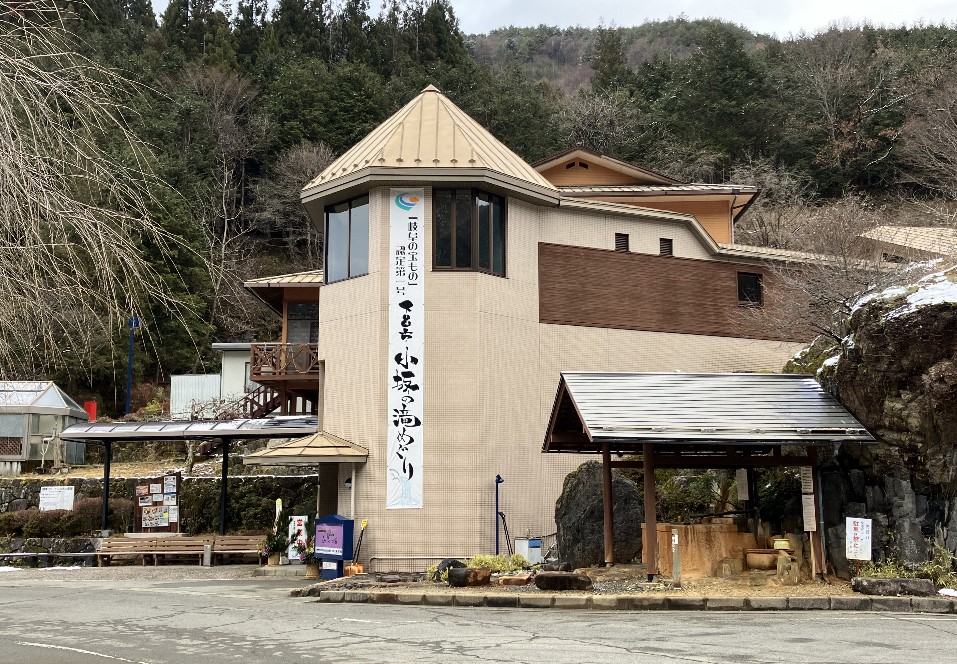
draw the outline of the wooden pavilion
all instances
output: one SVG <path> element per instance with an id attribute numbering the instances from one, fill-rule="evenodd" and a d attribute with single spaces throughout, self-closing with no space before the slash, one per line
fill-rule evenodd
<path id="1" fill-rule="evenodd" d="M 757 467 L 809 467 L 811 471 L 815 522 L 804 526 L 811 536 L 812 568 L 822 575 L 825 563 L 821 514 L 821 490 L 818 469 L 818 448 L 846 443 L 871 444 L 877 441 L 833 396 L 824 391 L 812 376 L 788 374 L 721 374 L 562 372 L 542 452 L 602 454 L 605 565 L 615 564 L 611 468 L 636 467 L 643 468 L 644 504 L 643 559 L 649 579 L 658 574 L 655 468 L 742 468 L 750 470 Z M 621 458 L 639 456 L 638 461 Z M 755 496 L 752 478 L 751 500 Z"/>

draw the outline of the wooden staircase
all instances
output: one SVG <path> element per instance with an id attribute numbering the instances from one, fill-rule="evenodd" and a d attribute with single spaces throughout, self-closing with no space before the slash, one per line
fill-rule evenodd
<path id="1" fill-rule="evenodd" d="M 218 409 L 215 418 L 224 420 L 244 417 L 254 419 L 262 418 L 279 408 L 282 403 L 282 397 L 279 391 L 269 386 L 259 385 L 256 389 L 246 393 L 239 399 L 233 402 L 225 404 Z M 220 447 L 221 441 L 211 440 L 202 443 L 196 452 L 200 455 L 207 455 Z"/>

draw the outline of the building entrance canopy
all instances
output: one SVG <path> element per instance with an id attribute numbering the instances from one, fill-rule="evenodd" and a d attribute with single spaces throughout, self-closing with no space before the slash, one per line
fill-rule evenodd
<path id="1" fill-rule="evenodd" d="M 643 557 L 650 577 L 657 573 L 657 548 L 654 468 L 750 468 L 762 466 L 802 466 L 812 468 L 815 511 L 820 515 L 816 446 L 843 443 L 876 444 L 876 439 L 831 395 L 825 392 L 811 376 L 788 374 L 699 374 L 665 373 L 562 372 L 542 452 L 602 453 L 603 464 L 605 564 L 614 564 L 611 468 L 616 467 L 639 467 L 643 468 L 645 528 L 643 535 Z M 805 527 L 811 531 L 816 570 L 823 570 L 823 551 L 819 529 Z M 611 461 L 611 455 L 640 455 L 640 460 Z M 784 454 L 785 447 L 796 453 Z"/>

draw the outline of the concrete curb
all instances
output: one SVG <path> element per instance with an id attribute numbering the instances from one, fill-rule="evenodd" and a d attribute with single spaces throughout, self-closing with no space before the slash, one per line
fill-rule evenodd
<path id="1" fill-rule="evenodd" d="M 441 593 L 429 593 L 378 591 L 349 591 L 321 590 L 317 602 L 328 603 L 365 603 L 411 605 L 509 608 L 619 610 L 636 611 L 670 610 L 691 611 L 820 611 L 824 610 L 951 614 L 957 613 L 957 600 L 940 597 L 874 597 L 861 595 L 828 597 L 666 597 L 643 595 L 578 595 Z"/>

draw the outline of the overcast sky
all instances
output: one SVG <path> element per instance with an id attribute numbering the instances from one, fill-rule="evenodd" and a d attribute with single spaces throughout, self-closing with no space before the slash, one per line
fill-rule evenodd
<path id="1" fill-rule="evenodd" d="M 831 23 L 846 20 L 889 26 L 910 25 L 920 21 L 935 23 L 957 23 L 957 2 L 936 0 L 675 0 L 666 3 L 643 0 L 451 0 L 464 33 L 484 33 L 499 27 L 548 25 L 594 27 L 602 22 L 623 27 L 637 25 L 650 20 L 663 20 L 683 14 L 692 19 L 714 17 L 740 24 L 755 32 L 774 34 L 783 39 L 800 31 L 815 32 L 827 27 Z M 158 17 L 168 4 L 168 0 L 152 0 Z M 371 11 L 376 13 L 381 2 L 371 0 Z"/>
<path id="2" fill-rule="evenodd" d="M 800 31 L 814 32 L 827 27 L 830 23 L 848 19 L 854 22 L 867 21 L 872 24 L 895 26 L 904 23 L 910 25 L 918 21 L 954 23 L 957 18 L 957 3 L 952 1 L 920 0 L 733 0 L 675 0 L 666 3 L 636 0 L 451 0 L 465 33 L 480 33 L 508 25 L 525 26 L 543 24 L 565 26 L 579 25 L 593 27 L 603 20 L 607 25 L 613 21 L 619 26 L 632 26 L 651 20 L 660 20 L 684 14 L 689 18 L 714 17 L 740 24 L 755 32 L 775 34 L 781 39 Z"/>

